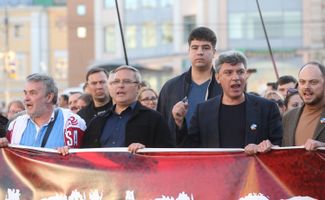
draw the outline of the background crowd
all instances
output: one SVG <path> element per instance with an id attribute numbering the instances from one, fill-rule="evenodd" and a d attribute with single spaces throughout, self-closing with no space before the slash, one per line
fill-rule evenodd
<path id="1" fill-rule="evenodd" d="M 249 77 L 247 70 L 248 61 L 245 55 L 238 51 L 228 51 L 220 53 L 215 62 L 217 38 L 214 32 L 206 27 L 198 27 L 191 32 L 188 38 L 188 54 L 191 65 L 187 71 L 167 81 L 162 88 L 159 94 L 143 80 L 139 71 L 131 66 L 123 65 L 109 72 L 101 68 L 91 68 L 85 76 L 85 85 L 83 93 L 77 92 L 59 95 L 55 82 L 52 77 L 42 74 L 33 74 L 28 76 L 25 84 L 23 101 L 17 100 L 10 102 L 7 108 L 7 113 L 1 117 L 1 133 L 0 146 L 4 147 L 10 144 L 40 147 L 54 148 L 64 155 L 68 153 L 69 148 L 119 147 L 128 147 L 129 151 L 134 153 L 139 149 L 147 147 L 166 147 L 233 148 L 244 148 L 247 154 L 264 153 L 270 151 L 274 145 L 283 146 L 303 146 L 308 150 L 314 150 L 325 145 L 325 67 L 319 62 L 311 61 L 303 65 L 297 75 L 282 75 L 276 82 L 267 84 L 267 90 L 262 94 L 245 91 Z"/>

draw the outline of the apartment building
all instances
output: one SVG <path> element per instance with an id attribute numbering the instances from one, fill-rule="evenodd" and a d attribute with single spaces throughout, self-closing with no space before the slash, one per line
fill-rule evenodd
<path id="1" fill-rule="evenodd" d="M 1 32 L 0 33 L 0 66 L 2 73 L 0 73 L 0 96 L 1 100 L 8 102 L 13 99 L 22 99 L 23 95 L 23 86 L 27 75 L 38 72 L 47 73 L 51 74 L 58 81 L 60 89 L 68 86 L 67 83 L 68 54 L 67 49 L 67 40 L 66 7 L 62 5 L 62 1 L 57 5 L 53 3 L 47 7 L 40 3 L 25 1 L 12 1 L 8 2 L 0 1 L 0 19 L 2 23 L 0 25 Z"/>

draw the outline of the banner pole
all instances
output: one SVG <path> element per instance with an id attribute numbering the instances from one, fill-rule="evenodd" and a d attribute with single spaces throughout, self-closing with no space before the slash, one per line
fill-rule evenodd
<path id="1" fill-rule="evenodd" d="M 126 48 L 125 44 L 123 31 L 121 21 L 120 15 L 119 11 L 118 4 L 117 0 L 115 0 L 116 10 L 117 12 L 119 25 L 120 31 L 122 42 L 124 54 L 126 66 L 127 65 L 129 64 L 128 60 L 127 51 L 126 53 Z"/>
<path id="2" fill-rule="evenodd" d="M 279 78 L 279 76 L 276 64 L 274 58 L 273 54 L 269 40 L 266 30 L 263 18 L 259 4 L 259 2 L 260 1 L 256 0 L 256 2 L 258 9 L 262 25 L 263 29 L 266 39 L 268 47 L 269 53 L 270 54 L 273 65 L 274 70 L 276 77 L 277 81 Z"/>

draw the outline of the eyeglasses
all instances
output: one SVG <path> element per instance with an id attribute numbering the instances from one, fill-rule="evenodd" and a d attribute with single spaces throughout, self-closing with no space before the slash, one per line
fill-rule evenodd
<path id="1" fill-rule="evenodd" d="M 139 100 L 145 102 L 153 101 L 157 101 L 157 97 L 152 96 L 154 97 L 149 97 Z"/>
<path id="2" fill-rule="evenodd" d="M 129 86 L 129 85 L 134 84 L 138 84 L 139 82 L 138 81 L 126 80 L 114 80 L 109 83 L 114 86 L 121 84 Z"/>
<path id="3" fill-rule="evenodd" d="M 298 90 L 295 88 L 289 88 L 287 91 L 287 95 L 289 95 L 293 94 L 298 93 Z"/>

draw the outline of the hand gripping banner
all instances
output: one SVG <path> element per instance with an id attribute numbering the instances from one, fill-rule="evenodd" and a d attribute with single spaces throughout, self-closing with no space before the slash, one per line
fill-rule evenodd
<path id="1" fill-rule="evenodd" d="M 79 150 L 72 149 L 70 154 L 66 156 L 58 155 L 55 150 L 10 147 L 1 149 L 0 162 L 0 199 L 13 200 L 31 199 L 48 200 L 64 199 L 71 200 L 96 200 L 100 199 L 115 200 L 202 200 L 263 199 L 325 199 L 325 150 L 321 149 L 314 152 L 309 152 L 301 148 L 286 149 L 282 148 L 275 149 L 268 153 L 248 156 L 240 149 L 142 149 L 139 154 L 131 154 L 124 148 L 83 149 Z"/>

